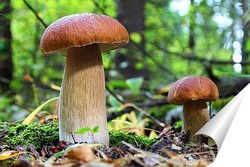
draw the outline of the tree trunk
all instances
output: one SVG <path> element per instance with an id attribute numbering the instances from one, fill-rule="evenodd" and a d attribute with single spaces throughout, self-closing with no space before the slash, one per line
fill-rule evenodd
<path id="1" fill-rule="evenodd" d="M 250 52 L 248 48 L 247 47 L 247 41 L 249 40 L 250 34 L 250 20 L 248 19 L 244 19 L 242 20 L 243 24 L 243 29 L 244 35 L 242 41 L 242 60 L 243 62 L 247 62 L 249 58 L 250 54 Z M 242 5 L 243 13 L 246 14 L 249 10 L 248 5 L 246 0 L 242 0 L 241 3 L 242 1 Z M 242 73 L 247 73 L 250 71 L 246 71 L 246 70 L 244 67 Z"/>
<path id="2" fill-rule="evenodd" d="M 117 19 L 124 25 L 130 34 L 133 33 L 137 33 L 137 34 L 141 40 L 137 43 L 141 46 L 140 52 L 132 43 L 132 42 L 129 43 L 122 48 L 126 48 L 126 52 L 117 52 L 115 59 L 116 70 L 122 74 L 123 74 L 125 78 L 131 78 L 141 76 L 145 78 L 146 80 L 149 76 L 149 72 L 144 62 L 139 62 L 141 61 L 137 59 L 139 58 L 137 57 L 144 56 L 144 43 L 145 43 L 143 34 L 144 28 L 144 14 L 145 0 L 117 0 L 118 10 L 118 15 Z M 137 67 L 138 63 L 142 63 L 143 67 L 139 68 Z"/>
<path id="3" fill-rule="evenodd" d="M 11 36 L 10 24 L 11 20 L 8 15 L 11 13 L 11 7 L 10 0 L 2 0 L 1 3 L 4 6 L 2 7 L 1 5 L 0 12 L 2 16 L 0 18 L 0 92 L 5 92 L 9 90 L 10 88 L 10 82 L 12 78 L 13 68 L 12 57 L 11 44 L 12 34 Z"/>

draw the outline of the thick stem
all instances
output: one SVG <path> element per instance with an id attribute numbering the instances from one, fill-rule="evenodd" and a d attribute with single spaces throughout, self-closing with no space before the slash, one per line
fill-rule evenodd
<path id="1" fill-rule="evenodd" d="M 201 142 L 202 138 L 199 136 L 197 136 L 193 137 L 193 135 L 205 125 L 209 120 L 210 119 L 209 114 L 205 100 L 199 100 L 195 101 L 191 101 L 184 103 L 183 108 L 183 120 L 184 122 L 183 131 L 188 133 L 190 136 L 191 141 L 197 142 Z"/>
<path id="2" fill-rule="evenodd" d="M 107 125 L 106 109 L 105 104 L 105 82 L 104 71 L 102 63 L 101 53 L 98 44 L 94 44 L 88 46 L 76 48 L 72 48 L 68 49 L 66 60 L 66 65 L 63 78 L 60 95 L 59 106 L 59 120 L 60 124 L 59 127 L 60 141 L 76 142 L 99 143 L 109 145 L 109 137 Z M 99 132 L 94 134 L 90 133 L 81 134 L 75 134 L 75 131 L 84 127 L 88 127 L 92 128 L 99 125 Z"/>

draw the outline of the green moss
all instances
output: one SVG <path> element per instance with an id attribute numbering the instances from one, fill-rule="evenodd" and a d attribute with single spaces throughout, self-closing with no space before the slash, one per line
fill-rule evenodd
<path id="1" fill-rule="evenodd" d="M 14 162 L 14 160 L 12 159 L 7 159 L 9 160 L 0 161 L 0 167 L 10 167 Z"/>
<path id="2" fill-rule="evenodd" d="M 20 123 L 16 124 L 0 124 L 0 137 L 3 142 L 4 140 L 6 144 L 12 147 L 18 146 L 21 145 L 25 147 L 29 146 L 30 144 L 34 145 L 36 149 L 40 149 L 44 147 L 44 146 L 55 145 L 58 143 L 59 139 L 59 133 L 58 124 L 51 122 L 51 123 L 40 125 L 36 123 L 31 123 L 27 125 L 21 124 Z M 123 145 L 122 141 L 135 145 L 137 147 L 144 149 L 149 149 L 156 140 L 154 139 L 150 139 L 145 137 L 132 134 L 128 134 L 121 131 L 111 131 L 110 134 L 110 146 L 119 146 Z"/>
<path id="3" fill-rule="evenodd" d="M 122 145 L 122 141 L 124 141 L 131 144 L 135 145 L 137 147 L 144 149 L 150 149 L 152 145 L 156 142 L 156 139 L 150 139 L 145 137 L 132 134 L 128 134 L 121 131 L 111 131 L 110 134 L 110 145 L 113 146 L 120 146 Z"/>
<path id="4" fill-rule="evenodd" d="M 0 129 L 2 129 L 2 137 L 5 142 L 12 147 L 20 145 L 26 147 L 32 144 L 34 145 L 36 149 L 40 149 L 44 146 L 53 145 L 58 142 L 59 138 L 58 129 L 58 125 L 55 123 L 51 123 L 40 125 L 36 123 L 31 123 L 27 125 L 21 124 L 0 124 Z"/>

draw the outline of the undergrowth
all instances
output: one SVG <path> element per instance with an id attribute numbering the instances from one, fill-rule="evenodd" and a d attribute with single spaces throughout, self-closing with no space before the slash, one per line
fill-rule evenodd
<path id="1" fill-rule="evenodd" d="M 54 146 L 58 144 L 59 138 L 59 131 L 58 124 L 56 123 L 51 122 L 49 123 L 40 125 L 37 123 L 29 123 L 28 125 L 17 123 L 18 124 L 0 123 L 0 141 L 5 143 L 9 146 L 13 148 L 17 146 L 21 146 L 26 147 L 32 144 L 34 145 L 36 149 L 41 149 L 45 146 Z M 124 132 L 120 131 L 110 131 L 110 146 L 117 147 L 121 146 L 122 144 L 123 146 L 122 141 L 124 141 L 131 144 L 143 149 L 148 149 L 157 141 L 154 139 L 150 139 L 145 137 L 132 134 L 128 134 Z"/>
<path id="2" fill-rule="evenodd" d="M 7 142 L 5 143 L 12 147 L 18 146 L 22 146 L 26 147 L 32 144 L 34 145 L 36 149 L 40 149 L 44 146 L 50 146 L 54 145 L 58 143 L 59 137 L 59 133 L 58 124 L 51 122 L 52 123 L 44 124 L 40 125 L 36 123 L 30 123 L 27 125 L 19 123 L 15 124 L 11 124 L 5 123 L 0 124 L 0 129 L 1 129 L 0 133 L 0 137 L 2 141 Z"/>
<path id="3" fill-rule="evenodd" d="M 140 136 L 133 134 L 128 134 L 122 131 L 110 131 L 110 145 L 113 146 L 120 146 L 122 145 L 122 141 L 124 141 L 128 143 L 136 146 L 136 147 L 148 150 L 156 141 L 156 139 L 151 139 L 141 136 Z"/>

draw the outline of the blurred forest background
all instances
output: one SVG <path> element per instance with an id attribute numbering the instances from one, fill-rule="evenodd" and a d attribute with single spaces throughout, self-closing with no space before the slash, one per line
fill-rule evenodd
<path id="1" fill-rule="evenodd" d="M 151 115 L 164 123 L 166 115 L 174 106 L 168 105 L 166 99 L 167 92 L 173 82 L 182 77 L 193 75 L 207 76 L 215 82 L 219 88 L 221 100 L 213 104 L 215 110 L 219 110 L 226 102 L 225 101 L 238 93 L 250 80 L 249 74 L 250 70 L 250 1 L 246 0 L 116 0 L 21 0 L 0 0 L 0 121 L 18 121 L 22 120 L 37 107 L 49 99 L 58 96 L 64 67 L 65 59 L 58 54 L 43 56 L 39 49 L 41 35 L 47 26 L 57 19 L 69 14 L 87 12 L 105 14 L 117 19 L 126 27 L 130 34 L 130 42 L 122 48 L 103 54 L 103 59 L 106 77 L 107 91 L 107 105 L 109 120 L 113 119 L 122 112 L 128 114 L 124 120 L 128 120 L 138 126 L 143 126 L 152 120 L 146 117 L 144 112 L 129 112 L 133 110 L 131 103 L 135 104 Z M 50 115 L 54 112 L 56 104 L 52 104 L 38 114 Z"/>

